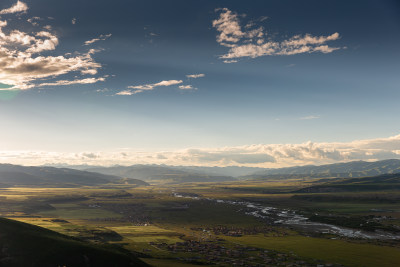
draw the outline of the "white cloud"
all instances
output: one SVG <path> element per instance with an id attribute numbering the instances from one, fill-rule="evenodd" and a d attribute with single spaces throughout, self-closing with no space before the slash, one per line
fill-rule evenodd
<path id="1" fill-rule="evenodd" d="M 359 160 L 365 160 L 370 161 L 396 158 L 400 160 L 400 135 L 391 137 L 361 140 L 343 143 L 319 143 L 307 142 L 299 144 L 261 144 L 231 147 L 211 148 L 194 148 L 172 151 L 147 152 L 131 150 L 126 148 L 112 152 L 90 151 L 75 153 L 66 153 L 35 151 L 0 151 L 0 162 L 7 163 L 37 165 L 53 163 L 108 165 L 118 164 L 122 165 L 143 164 L 197 165 L 202 166 L 243 166 L 266 167 L 270 168 L 312 164 L 318 165 Z"/>
<path id="2" fill-rule="evenodd" d="M 39 21 L 44 20 L 42 18 L 38 17 L 33 17 L 26 20 L 34 26 L 39 26 L 39 23 L 36 21 Z"/>
<path id="3" fill-rule="evenodd" d="M 42 85 L 47 83 L 42 80 L 53 79 L 64 74 L 73 73 L 83 75 L 92 75 L 96 74 L 101 65 L 92 59 L 92 54 L 98 51 L 91 51 L 88 53 L 80 53 L 76 52 L 58 55 L 45 56 L 46 52 L 55 50 L 59 43 L 58 37 L 53 33 L 48 30 L 52 28 L 47 26 L 43 30 L 30 34 L 17 29 L 11 29 L 4 32 L 3 29 L 9 25 L 6 20 L 0 20 L 0 83 L 10 85 L 12 89 L 28 89 L 36 86 L 35 82 L 40 80 Z M 16 5 L 9 9 L 2 10 L 1 12 L 9 14 L 24 11 L 28 9 L 25 3 L 19 2 Z M 76 79 L 78 80 L 88 82 L 96 80 L 101 82 L 100 78 Z M 37 17 L 33 17 L 31 23 L 36 20 L 41 19 Z M 66 83 L 65 79 L 58 82 L 61 84 Z M 57 82 L 50 83 L 55 85 Z"/>
<path id="4" fill-rule="evenodd" d="M 92 77 L 93 78 L 88 78 L 72 80 L 61 80 L 54 82 L 42 83 L 37 85 L 37 87 L 50 86 L 70 85 L 79 84 L 91 84 L 96 83 L 100 81 L 105 81 L 106 77 L 100 77 L 96 78 Z"/>
<path id="5" fill-rule="evenodd" d="M 112 36 L 112 34 L 108 34 L 104 35 L 101 35 L 97 38 L 92 39 L 84 42 L 84 45 L 89 45 L 94 43 L 98 41 L 105 40 Z"/>
<path id="6" fill-rule="evenodd" d="M 223 60 L 223 62 L 228 64 L 233 63 L 235 63 L 239 61 L 237 60 Z"/>
<path id="7" fill-rule="evenodd" d="M 180 84 L 184 81 L 180 80 L 165 80 L 160 82 L 152 84 L 148 84 L 133 86 L 129 86 L 126 88 L 130 89 L 134 89 L 132 90 L 125 90 L 118 93 L 115 95 L 131 95 L 143 92 L 152 90 L 157 87 L 164 86 L 170 86 Z"/>
<path id="8" fill-rule="evenodd" d="M 124 91 L 121 91 L 117 93 L 116 94 L 116 95 L 127 96 L 132 95 L 136 93 L 136 91 L 126 90 L 122 90 Z"/>
<path id="9" fill-rule="evenodd" d="M 205 74 L 193 74 L 189 75 L 186 75 L 187 78 L 198 78 L 205 77 Z"/>
<path id="10" fill-rule="evenodd" d="M 327 36 L 313 36 L 310 34 L 300 35 L 296 35 L 286 40 L 280 41 L 274 41 L 269 38 L 267 33 L 262 26 L 256 27 L 254 22 L 246 24 L 244 31 L 240 24 L 240 16 L 226 8 L 216 10 L 219 14 L 219 18 L 212 22 L 213 27 L 218 31 L 217 40 L 218 43 L 229 48 L 227 53 L 220 56 L 224 63 L 234 63 L 236 59 L 243 57 L 258 58 L 256 57 L 271 55 L 293 55 L 303 53 L 315 53 L 313 52 L 330 53 L 339 49 L 338 47 L 329 47 L 326 42 L 337 40 L 341 37 L 337 32 Z M 265 17 L 259 20 L 264 21 Z"/>
<path id="11" fill-rule="evenodd" d="M 182 85 L 178 87 L 180 88 L 178 89 L 185 90 L 196 90 L 196 88 L 195 88 L 191 85 Z"/>
<path id="12" fill-rule="evenodd" d="M 5 9 L 4 9 L 0 11 L 0 15 L 7 14 L 17 13 L 22 12 L 26 12 L 28 10 L 28 6 L 23 2 L 19 1 L 16 1 L 18 2 L 9 8 Z"/>
<path id="13" fill-rule="evenodd" d="M 95 90 L 95 92 L 102 93 L 111 91 L 107 88 L 102 88 L 104 89 L 99 89 Z"/>

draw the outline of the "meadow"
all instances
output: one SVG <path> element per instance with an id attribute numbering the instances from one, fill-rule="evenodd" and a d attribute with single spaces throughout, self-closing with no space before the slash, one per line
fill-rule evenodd
<path id="1" fill-rule="evenodd" d="M 349 220 L 359 220 L 365 218 L 375 218 L 378 223 L 394 230 L 400 223 L 400 204 L 394 200 L 400 195 L 399 191 L 348 193 L 294 193 L 294 190 L 311 185 L 306 181 L 293 180 L 284 182 L 274 181 L 251 181 L 208 183 L 190 183 L 179 185 L 158 184 L 147 186 L 120 185 L 111 187 L 49 188 L 0 188 L 0 195 L 2 199 L 1 216 L 35 225 L 90 242 L 118 246 L 138 254 L 147 263 L 154 266 L 195 266 L 199 264 L 206 264 L 212 266 L 229 266 L 235 262 L 250 266 L 257 266 L 282 262 L 299 266 L 325 264 L 352 266 L 398 266 L 400 262 L 400 243 L 396 240 L 375 240 L 351 238 L 329 234 L 318 234 L 283 225 L 273 225 L 260 218 L 246 215 L 248 208 L 206 199 L 214 199 L 244 201 L 286 209 L 296 210 L 299 214 L 312 215 L 318 213 L 317 220 L 322 216 L 345 217 Z M 189 197 L 175 197 L 175 193 L 181 193 Z M 216 251 L 214 256 L 210 257 L 212 251 Z"/>

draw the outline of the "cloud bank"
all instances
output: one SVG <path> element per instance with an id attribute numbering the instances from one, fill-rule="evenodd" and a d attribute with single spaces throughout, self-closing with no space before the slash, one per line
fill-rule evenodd
<path id="1" fill-rule="evenodd" d="M 313 164 L 317 165 L 358 160 L 367 160 L 400 159 L 400 134 L 392 137 L 360 140 L 338 143 L 319 143 L 307 142 L 299 144 L 261 144 L 231 147 L 211 148 L 190 148 L 182 150 L 153 152 L 138 151 L 123 149 L 110 152 L 94 151 L 87 151 L 75 153 L 65 153 L 38 151 L 0 151 L 0 163 L 9 163 L 30 165 L 53 164 L 78 164 L 101 165 L 107 166 L 117 164 L 123 165 L 142 164 L 196 165 L 201 166 L 242 166 L 265 167 L 271 168 Z"/>
<path id="2" fill-rule="evenodd" d="M 296 35 L 286 40 L 276 41 L 271 38 L 262 26 L 257 26 L 253 21 L 242 27 L 240 21 L 241 16 L 227 8 L 222 8 L 215 11 L 219 13 L 219 18 L 212 21 L 212 25 L 219 33 L 216 40 L 221 45 L 229 48 L 228 52 L 220 57 L 224 63 L 235 63 L 237 59 L 245 57 L 254 58 L 263 56 L 280 55 L 292 55 L 304 53 L 315 53 L 313 52 L 330 53 L 340 48 L 337 47 L 331 47 L 325 44 L 330 41 L 338 40 L 340 37 L 338 32 L 325 36 L 313 36 L 310 34 L 300 35 Z M 261 22 L 265 18 L 258 20 Z"/>

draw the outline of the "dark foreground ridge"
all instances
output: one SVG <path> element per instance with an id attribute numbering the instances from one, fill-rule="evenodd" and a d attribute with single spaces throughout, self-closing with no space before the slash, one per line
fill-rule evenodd
<path id="1" fill-rule="evenodd" d="M 0 266 L 48 267 L 63 266 L 107 267 L 112 266 L 118 267 L 131 266 L 149 266 L 127 251 L 117 247 L 109 246 L 102 246 L 89 243 L 70 237 L 36 226 L 4 218 L 0 218 Z"/>

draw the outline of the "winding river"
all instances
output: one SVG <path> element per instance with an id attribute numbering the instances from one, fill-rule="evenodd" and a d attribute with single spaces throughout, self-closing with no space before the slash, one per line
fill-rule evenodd
<path id="1" fill-rule="evenodd" d="M 280 209 L 273 207 L 264 206 L 260 204 L 246 201 L 240 201 L 226 200 L 207 198 L 203 198 L 195 196 L 187 195 L 183 193 L 177 193 L 173 192 L 173 197 L 184 198 L 188 198 L 196 200 L 205 200 L 232 205 L 243 207 L 247 215 L 253 216 L 264 220 L 273 225 L 284 225 L 299 229 L 308 232 L 327 234 L 331 234 L 353 238 L 370 239 L 393 239 L 391 240 L 400 239 L 400 235 L 396 235 L 391 233 L 382 231 L 370 232 L 323 223 L 315 222 L 311 221 L 303 215 L 296 213 L 296 211 L 288 209 Z"/>

